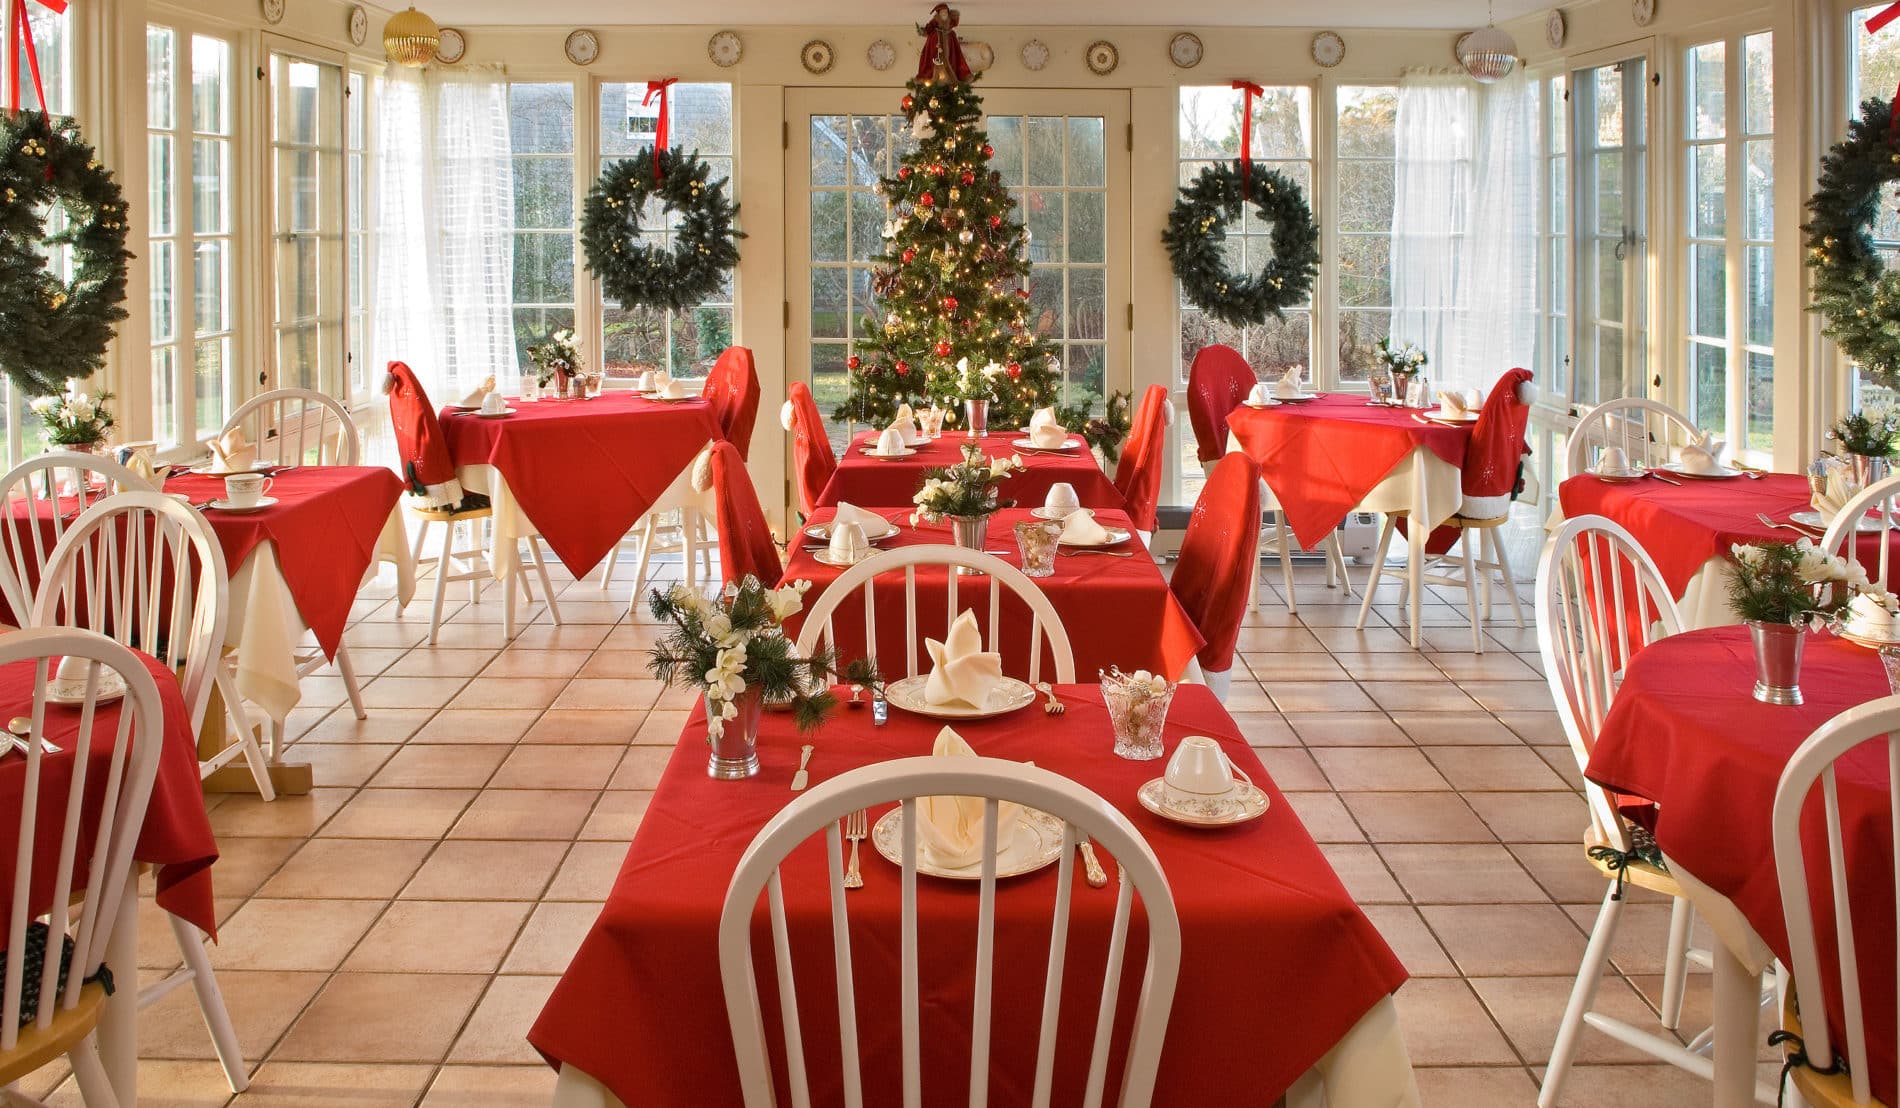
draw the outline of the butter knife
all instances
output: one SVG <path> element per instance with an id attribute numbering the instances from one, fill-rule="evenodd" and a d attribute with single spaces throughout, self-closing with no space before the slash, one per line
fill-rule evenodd
<path id="1" fill-rule="evenodd" d="M 1080 855 L 1084 864 L 1086 884 L 1092 888 L 1103 888 L 1107 883 L 1107 876 L 1094 850 L 1092 842 L 1084 835 L 1079 842 Z"/>
<path id="2" fill-rule="evenodd" d="M 791 791 L 801 791 L 806 788 L 809 782 L 809 777 L 807 766 L 814 750 L 813 745 L 807 744 L 801 747 L 801 755 L 798 768 L 791 782 Z"/>

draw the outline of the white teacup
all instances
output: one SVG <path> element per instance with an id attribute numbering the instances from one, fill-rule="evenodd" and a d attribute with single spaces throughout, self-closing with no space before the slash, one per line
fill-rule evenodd
<path id="1" fill-rule="evenodd" d="M 901 431 L 896 428 L 887 428 L 881 432 L 875 445 L 874 452 L 881 456 L 902 456 L 907 448 Z"/>
<path id="2" fill-rule="evenodd" d="M 55 672 L 55 680 L 61 683 L 73 683 L 85 681 L 92 660 L 81 656 L 62 656 Z M 111 671 L 102 665 L 102 679 Z"/>
<path id="3" fill-rule="evenodd" d="M 1269 382 L 1257 382 L 1251 389 L 1247 401 L 1250 405 L 1259 406 L 1264 406 L 1272 404 L 1275 398 L 1273 394 L 1274 390 L 1273 384 Z"/>
<path id="4" fill-rule="evenodd" d="M 260 474 L 247 473 L 229 475 L 224 478 L 227 505 L 237 508 L 246 508 L 256 506 L 271 486 L 272 480 Z"/>
<path id="5" fill-rule="evenodd" d="M 499 391 L 490 391 L 483 399 L 481 406 L 481 412 L 488 414 L 499 414 L 506 410 L 506 399 Z"/>
<path id="6" fill-rule="evenodd" d="M 1250 778 L 1234 766 L 1216 740 L 1203 736 L 1187 736 L 1182 739 L 1168 763 L 1164 776 L 1164 796 L 1168 805 L 1176 807 L 1221 800 L 1234 791 L 1236 779 L 1252 785 Z"/>
<path id="7" fill-rule="evenodd" d="M 1629 473 L 1631 467 L 1627 453 L 1620 447 L 1610 446 L 1605 449 L 1599 457 L 1596 468 L 1598 473 L 1619 476 Z"/>
<path id="8" fill-rule="evenodd" d="M 1056 482 L 1051 485 L 1045 500 L 1045 509 L 1049 512 L 1065 517 L 1080 508 L 1079 498 L 1072 484 L 1068 482 Z"/>
<path id="9" fill-rule="evenodd" d="M 828 552 L 832 561 L 854 563 L 867 555 L 870 549 L 870 544 L 862 527 L 856 522 L 846 522 L 835 526 L 830 530 Z"/>

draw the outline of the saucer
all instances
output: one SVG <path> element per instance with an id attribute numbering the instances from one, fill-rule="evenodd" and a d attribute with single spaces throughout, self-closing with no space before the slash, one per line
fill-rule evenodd
<path id="1" fill-rule="evenodd" d="M 1080 510 L 1086 510 L 1079 507 L 1065 511 L 1054 510 L 1046 506 L 1042 506 L 1030 509 L 1030 514 L 1037 519 L 1048 521 L 1062 521 L 1075 511 Z M 1090 510 L 1092 516 L 1094 511 Z"/>
<path id="2" fill-rule="evenodd" d="M 1080 542 L 1066 538 L 1057 539 L 1060 545 L 1078 548 L 1099 548 L 1113 546 L 1125 542 L 1132 536 L 1128 530 L 1122 528 L 1104 525 L 1104 529 L 1108 532 L 1109 538 L 1105 541 L 1097 543 L 1090 543 Z"/>
<path id="3" fill-rule="evenodd" d="M 824 542 L 829 542 L 832 522 L 813 524 L 805 528 L 803 533 L 809 537 Z M 875 542 L 895 536 L 899 531 L 898 526 L 887 519 L 882 521 L 885 526 L 884 530 L 873 533 L 867 530 L 865 536 L 868 541 Z"/>
<path id="4" fill-rule="evenodd" d="M 959 704 L 949 705 L 930 704 L 924 697 L 928 675 L 916 675 L 891 683 L 886 689 L 886 698 L 890 705 L 914 714 L 936 719 L 967 720 L 990 718 L 1013 712 L 1033 704 L 1038 693 L 1027 684 L 1014 678 L 1004 677 L 992 688 L 984 706 L 980 709 Z"/>
<path id="5" fill-rule="evenodd" d="M 277 497 L 262 496 L 255 503 L 247 506 L 238 506 L 231 503 L 226 498 L 216 498 L 203 506 L 207 509 L 217 510 L 235 514 L 250 514 L 272 506 L 278 503 Z"/>
<path id="6" fill-rule="evenodd" d="M 701 400 L 703 397 L 690 395 L 678 397 L 669 397 L 655 394 L 647 397 L 647 399 L 660 403 L 681 403 Z"/>
<path id="7" fill-rule="evenodd" d="M 1692 471 L 1686 468 L 1679 462 L 1668 462 L 1656 468 L 1675 476 L 1697 480 L 1724 480 L 1742 477 L 1742 471 L 1725 466 L 1719 466 L 1715 471 L 1703 472 Z"/>
<path id="8" fill-rule="evenodd" d="M 1035 872 L 1060 859 L 1065 852 L 1063 820 L 1035 809 L 1024 809 L 1006 841 L 1000 841 L 995 860 L 995 876 L 1000 879 Z M 902 867 L 903 809 L 901 805 L 889 810 L 875 823 L 871 832 L 872 843 L 879 854 L 894 865 Z M 917 853 L 917 872 L 936 877 L 961 880 L 981 880 L 983 859 L 961 867 L 943 867 L 932 861 L 929 849 L 919 842 Z"/>
<path id="9" fill-rule="evenodd" d="M 1138 801 L 1151 812 L 1176 822 L 1198 826 L 1227 826 L 1248 822 L 1263 815 L 1271 804 L 1269 798 L 1257 787 L 1236 779 L 1233 790 L 1223 796 L 1192 800 L 1180 807 L 1169 803 L 1165 789 L 1165 777 L 1157 777 L 1140 786 L 1137 793 Z"/>
<path id="10" fill-rule="evenodd" d="M 80 706 L 84 704 L 86 680 L 84 676 L 76 678 L 60 679 L 56 677 L 47 684 L 46 702 L 63 706 Z M 127 689 L 121 676 L 102 666 L 99 674 L 97 703 L 104 704 L 122 699 Z"/>
<path id="11" fill-rule="evenodd" d="M 474 413 L 480 418 L 489 419 L 496 419 L 505 418 L 516 413 L 516 408 L 510 406 L 505 408 L 500 412 L 493 413 L 478 410 Z"/>
<path id="12" fill-rule="evenodd" d="M 1835 632 L 1839 637 L 1861 646 L 1876 650 L 1900 645 L 1900 637 L 1889 638 L 1853 630 L 1849 625 L 1844 624 Z"/>
<path id="13" fill-rule="evenodd" d="M 878 551 L 873 550 L 867 551 L 865 555 L 855 560 L 840 560 L 834 557 L 828 548 L 811 551 L 813 558 L 821 564 L 837 568 L 849 568 L 875 555 Z"/>
<path id="14" fill-rule="evenodd" d="M 1081 442 L 1074 437 L 1065 438 L 1061 444 L 1054 446 L 1037 446 L 1030 437 L 1026 436 L 1013 441 L 1011 445 L 1017 449 L 1027 449 L 1072 452 L 1080 448 Z"/>
<path id="15" fill-rule="evenodd" d="M 1641 480 L 1646 477 L 1648 472 L 1646 469 L 1632 468 L 1612 473 L 1594 469 L 1590 474 L 1601 480 L 1610 483 L 1626 483 Z"/>
<path id="16" fill-rule="evenodd" d="M 1311 402 L 1319 399 L 1321 394 L 1314 393 L 1310 394 L 1303 393 L 1296 396 L 1275 396 L 1276 403 L 1283 403 L 1298 404 Z"/>
<path id="17" fill-rule="evenodd" d="M 234 468 L 214 468 L 210 466 L 184 470 L 189 474 L 213 477 L 222 477 L 252 474 L 270 474 L 280 467 L 266 463 L 253 463 L 249 466 Z"/>
<path id="18" fill-rule="evenodd" d="M 893 460 L 915 456 L 919 451 L 913 447 L 904 447 L 900 453 L 890 454 L 882 454 L 873 449 L 861 449 L 860 453 L 864 456 L 882 460 Z"/>
<path id="19" fill-rule="evenodd" d="M 1255 401 L 1250 399 L 1242 401 L 1243 406 L 1256 409 L 1262 409 L 1281 405 L 1281 400 L 1269 398 L 1267 401 Z"/>
<path id="20" fill-rule="evenodd" d="M 1448 413 L 1440 409 L 1434 409 L 1422 413 L 1423 417 L 1431 421 L 1454 425 L 1458 425 L 1474 423 L 1478 420 L 1480 413 L 1467 411 L 1460 413 Z"/>

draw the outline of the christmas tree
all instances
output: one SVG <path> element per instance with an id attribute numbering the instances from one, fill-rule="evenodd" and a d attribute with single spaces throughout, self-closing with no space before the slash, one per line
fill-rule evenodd
<path id="1" fill-rule="evenodd" d="M 879 186 L 890 210 L 884 231 L 887 252 L 877 257 L 871 285 L 877 308 L 865 321 L 855 354 L 849 359 L 851 393 L 833 417 L 859 424 L 887 425 L 900 403 L 952 408 L 951 423 L 962 424 L 965 399 L 989 399 L 988 426 L 993 429 L 1022 428 L 1037 407 L 1057 406 L 1059 420 L 1112 453 L 1125 428 L 1125 397 L 1110 398 L 1108 419 L 1092 418 L 1086 404 L 1063 407 L 1061 368 L 1053 346 L 1028 329 L 1028 233 L 1014 212 L 1016 205 L 990 162 L 994 152 L 981 125 L 982 106 L 955 39 L 955 14 L 940 4 L 927 28 L 924 63 L 899 104 L 919 144 Z"/>

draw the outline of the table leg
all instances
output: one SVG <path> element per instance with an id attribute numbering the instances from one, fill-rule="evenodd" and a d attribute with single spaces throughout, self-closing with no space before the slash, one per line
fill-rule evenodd
<path id="1" fill-rule="evenodd" d="M 1407 530 L 1408 555 L 1407 562 L 1407 585 L 1410 611 L 1409 616 L 1410 644 L 1415 651 L 1420 647 L 1420 612 L 1426 544 L 1430 528 L 1425 515 L 1427 497 L 1425 467 L 1417 457 L 1410 460 L 1413 472 L 1411 505 Z"/>
<path id="2" fill-rule="evenodd" d="M 511 568 L 504 577 L 504 639 L 511 642 L 515 636 L 515 609 L 517 594 L 517 583 L 519 574 Z"/>
<path id="3" fill-rule="evenodd" d="M 106 964 L 117 972 L 117 989 L 106 1001 L 97 1030 L 97 1040 L 102 1063 L 122 1108 L 135 1108 L 137 1101 L 137 1030 L 139 1002 L 137 916 L 139 902 L 136 866 L 127 876 L 106 954 Z"/>
<path id="4" fill-rule="evenodd" d="M 1755 1101 L 1755 1076 L 1756 1038 L 1759 1023 L 1760 981 L 1722 942 L 1712 944 L 1714 987 L 1714 1108 L 1749 1108 Z"/>

